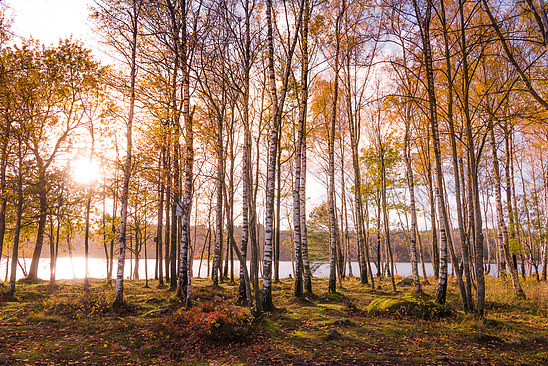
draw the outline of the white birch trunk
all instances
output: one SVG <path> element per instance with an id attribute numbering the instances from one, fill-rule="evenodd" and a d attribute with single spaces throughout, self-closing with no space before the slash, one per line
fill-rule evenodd
<path id="1" fill-rule="evenodd" d="M 139 15 L 141 8 L 142 0 L 138 1 L 134 0 L 131 18 L 132 35 L 131 52 L 130 93 L 128 119 L 126 136 L 127 140 L 126 155 L 126 160 L 124 170 L 123 187 L 121 201 L 121 216 L 118 251 L 119 249 L 115 298 L 115 304 L 120 305 L 124 302 L 123 295 L 123 288 L 126 242 L 127 214 L 129 190 L 130 173 L 132 153 L 132 126 L 134 117 L 135 95 L 135 87 L 137 68 L 136 64 L 137 42 Z"/>
<path id="2" fill-rule="evenodd" d="M 293 214 L 294 228 L 296 268 L 294 290 L 294 296 L 298 297 L 302 297 L 303 293 L 303 238 L 302 217 L 306 218 L 306 212 L 301 212 L 301 205 L 302 199 L 301 195 L 303 187 L 301 180 L 302 171 L 303 163 L 303 148 L 306 131 L 306 121 L 308 90 L 308 33 L 309 11 L 309 0 L 305 0 L 304 19 L 302 34 L 302 59 L 301 92 L 301 104 L 299 110 L 299 116 L 296 146 L 295 167 L 295 181 L 293 189 Z"/>
<path id="3" fill-rule="evenodd" d="M 274 308 L 272 300 L 272 270 L 273 218 L 276 166 L 278 150 L 278 140 L 282 110 L 286 94 L 291 65 L 291 60 L 294 52 L 298 37 L 298 30 L 300 29 L 304 7 L 304 0 L 301 1 L 300 10 L 295 29 L 297 30 L 289 49 L 283 77 L 281 95 L 279 101 L 276 86 L 274 63 L 274 48 L 272 14 L 272 0 L 268 0 L 266 6 L 267 28 L 268 64 L 268 70 L 270 89 L 272 101 L 272 122 L 269 141 L 268 161 L 267 166 L 266 194 L 265 237 L 263 271 L 263 288 L 261 302 L 258 310 L 269 311 Z"/>
<path id="4" fill-rule="evenodd" d="M 306 211 L 306 189 L 307 155 L 307 150 L 306 135 L 303 137 L 302 156 L 301 182 L 300 201 L 300 209 L 301 241 L 303 262 L 304 274 L 304 290 L 311 295 L 312 292 L 312 277 L 309 260 L 307 234 Z M 305 118 L 303 129 L 306 134 L 306 132 L 306 120 Z"/>
<path id="5" fill-rule="evenodd" d="M 436 183 L 436 196 L 438 197 L 440 221 L 441 250 L 440 263 L 440 271 L 441 269 L 436 297 L 436 301 L 440 303 L 445 303 L 446 299 L 447 279 L 447 240 L 446 236 L 449 229 L 449 225 L 446 210 L 445 198 L 443 193 L 444 189 L 442 165 L 441 164 L 441 152 L 439 136 L 439 131 L 434 81 L 432 54 L 430 40 L 430 25 L 432 5 L 429 1 L 424 18 L 421 14 L 418 6 L 416 0 L 413 0 L 415 11 L 419 24 L 423 46 L 424 63 L 426 68 L 427 84 L 430 114 L 430 120 L 435 159 Z"/>
<path id="6" fill-rule="evenodd" d="M 185 305 L 188 309 L 190 305 L 190 293 L 192 266 L 190 220 L 192 210 L 193 192 L 193 176 L 194 154 L 193 112 L 190 111 L 190 70 L 187 39 L 187 2 L 182 0 L 181 5 L 182 10 L 181 41 L 181 53 L 183 85 L 182 84 L 183 100 L 183 110 L 185 141 L 183 158 L 184 164 L 183 168 L 184 172 L 183 180 L 184 188 L 182 203 L 182 223 L 180 253 L 180 266 L 178 276 L 178 293 L 181 299 L 185 298 Z"/>

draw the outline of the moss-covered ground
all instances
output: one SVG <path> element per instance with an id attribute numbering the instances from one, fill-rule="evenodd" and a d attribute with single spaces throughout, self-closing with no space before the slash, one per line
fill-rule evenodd
<path id="1" fill-rule="evenodd" d="M 465 314 L 454 282 L 450 283 L 447 306 L 441 307 L 430 300 L 436 289 L 432 278 L 424 288 L 426 295 L 419 299 L 413 298 L 411 287 L 402 287 L 392 294 L 390 282 L 385 279 L 374 292 L 354 279 L 344 280 L 336 295 L 327 295 L 327 281 L 315 279 L 313 283 L 314 295 L 299 301 L 292 296 L 292 281 L 288 278 L 274 285 L 273 299 L 277 309 L 270 313 L 258 315 L 236 304 L 237 285 L 225 283 L 215 290 L 207 279 L 193 279 L 193 308 L 184 310 L 173 292 L 166 288 L 158 288 L 155 281 L 151 281 L 151 288 L 144 288 L 144 281 L 126 281 L 125 296 L 128 305 L 119 311 L 112 310 L 113 289 L 102 280 L 94 280 L 90 289 L 86 292 L 81 281 L 60 281 L 53 289 L 46 284 L 18 284 L 15 299 L 0 298 L 0 364 L 15 365 L 274 365 L 386 365 L 548 365 L 548 283 L 529 279 L 522 283 L 528 299 L 519 301 L 512 294 L 511 285 L 495 278 L 488 278 L 485 318 L 480 319 L 472 314 Z M 0 283 L 0 295 L 7 289 Z"/>

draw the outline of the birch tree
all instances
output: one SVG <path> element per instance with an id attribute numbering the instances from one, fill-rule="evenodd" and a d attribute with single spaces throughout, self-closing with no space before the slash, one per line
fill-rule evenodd
<path id="1" fill-rule="evenodd" d="M 261 304 L 257 307 L 264 311 L 271 311 L 274 307 L 272 300 L 272 238 L 276 166 L 278 151 L 278 142 L 283 108 L 287 92 L 292 60 L 298 38 L 298 33 L 301 25 L 304 9 L 304 0 L 300 1 L 299 9 L 297 19 L 295 25 L 295 31 L 293 36 L 289 38 L 288 51 L 282 78 L 281 90 L 279 96 L 277 91 L 274 62 L 273 11 L 272 0 L 267 0 L 266 7 L 267 35 L 268 59 L 268 72 L 271 101 L 272 106 L 270 136 L 268 146 L 268 157 L 266 187 L 266 204 L 264 258 L 263 289 L 262 293 Z"/>
<path id="2" fill-rule="evenodd" d="M 118 307 L 122 306 L 124 302 L 124 273 L 128 217 L 128 209 L 129 187 L 132 159 L 132 132 L 135 112 L 137 68 L 137 53 L 141 11 L 143 6 L 143 0 L 129 0 L 124 2 L 115 1 L 97 1 L 95 15 L 102 26 L 108 43 L 120 52 L 125 59 L 129 70 L 129 87 L 126 95 L 128 102 L 128 110 L 126 130 L 126 153 L 122 186 L 120 224 L 118 239 L 118 263 L 114 305 Z"/>
<path id="3" fill-rule="evenodd" d="M 301 71 L 301 90 L 297 136 L 295 158 L 295 182 L 293 188 L 293 213 L 295 248 L 295 254 L 296 268 L 295 273 L 294 296 L 299 297 L 303 297 L 303 273 L 305 270 L 303 267 L 303 262 L 308 261 L 307 254 L 303 255 L 307 249 L 303 244 L 303 238 L 306 234 L 302 225 L 303 221 L 306 221 L 306 212 L 301 204 L 302 200 L 301 194 L 305 194 L 304 187 L 301 182 L 301 176 L 306 174 L 302 167 L 307 165 L 303 161 L 303 148 L 305 144 L 306 132 L 306 121 L 308 94 L 308 69 L 309 65 L 308 54 L 308 34 L 310 14 L 310 0 L 305 0 L 303 22 L 301 33 L 302 70 Z"/>
<path id="4" fill-rule="evenodd" d="M 336 293 L 337 250 L 339 237 L 338 228 L 338 221 L 336 216 L 335 197 L 335 149 L 334 145 L 335 141 L 335 133 L 337 114 L 337 108 L 339 84 L 340 51 L 341 23 L 346 10 L 346 1 L 343 0 L 341 6 L 338 10 L 335 22 L 335 50 L 333 71 L 334 71 L 333 83 L 332 104 L 328 136 L 328 206 L 330 222 L 330 270 L 328 291 L 331 293 Z"/>
<path id="5" fill-rule="evenodd" d="M 432 10 L 432 3 L 428 1 L 424 15 L 416 0 L 412 0 L 419 27 L 422 43 L 423 60 L 426 70 L 427 88 L 429 107 L 429 115 L 432 140 L 434 149 L 436 181 L 436 194 L 442 220 L 440 227 L 441 246 L 440 247 L 440 268 L 441 270 L 436 297 L 436 301 L 444 304 L 446 299 L 447 279 L 447 244 L 448 220 L 445 208 L 446 206 L 444 192 L 443 173 L 441 165 L 441 155 L 437 109 L 434 81 L 434 75 L 431 44 L 430 39 L 430 26 Z"/>

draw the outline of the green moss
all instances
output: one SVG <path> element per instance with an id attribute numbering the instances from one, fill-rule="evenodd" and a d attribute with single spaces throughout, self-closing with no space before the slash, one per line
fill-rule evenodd
<path id="1" fill-rule="evenodd" d="M 311 333 L 306 331 L 305 331 L 296 330 L 291 333 L 291 336 L 297 339 L 304 340 L 310 339 L 313 338 L 314 334 Z"/>
<path id="2" fill-rule="evenodd" d="M 320 297 L 320 301 L 322 302 L 335 303 L 339 303 L 344 301 L 345 295 L 340 292 L 333 293 L 325 292 L 327 293 L 323 293 Z"/>
<path id="3" fill-rule="evenodd" d="M 267 330 L 271 332 L 278 332 L 282 329 L 281 328 L 280 324 L 274 322 L 269 320 L 264 320 L 261 324 L 261 328 L 265 330 Z"/>
<path id="4" fill-rule="evenodd" d="M 422 319 L 433 319 L 443 317 L 448 315 L 451 313 L 450 309 L 446 306 L 438 304 L 432 301 L 425 301 L 410 297 L 406 297 L 402 298 L 378 298 L 372 301 L 367 308 L 368 312 L 375 314 L 390 313 Z"/>

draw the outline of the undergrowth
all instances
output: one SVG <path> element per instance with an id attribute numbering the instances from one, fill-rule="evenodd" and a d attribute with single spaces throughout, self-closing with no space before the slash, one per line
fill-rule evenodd
<path id="1" fill-rule="evenodd" d="M 40 364 L 207 364 L 271 365 L 280 364 L 359 364 L 365 360 L 374 364 L 455 364 L 546 365 L 548 360 L 548 320 L 548 283 L 519 279 L 527 296 L 526 300 L 513 298 L 511 283 L 488 277 L 486 281 L 487 296 L 484 319 L 463 311 L 459 292 L 454 279 L 450 280 L 446 309 L 451 310 L 450 317 L 433 317 L 429 315 L 440 310 L 427 296 L 416 297 L 410 289 L 401 288 L 394 294 L 387 280 L 375 279 L 385 290 L 372 290 L 354 278 L 347 279 L 334 295 L 327 294 L 327 280 L 313 279 L 314 295 L 307 295 L 305 299 L 294 299 L 292 289 L 293 281 L 285 279 L 274 286 L 273 297 L 277 310 L 254 317 L 248 308 L 236 306 L 237 287 L 222 283 L 216 288 L 207 279 L 193 279 L 193 308 L 185 310 L 176 295 L 166 288 L 143 288 L 143 281 L 126 281 L 124 308 L 117 311 L 113 308 L 114 290 L 97 279 L 88 291 L 83 291 L 83 281 L 60 281 L 56 288 L 43 284 L 20 284 L 16 289 L 16 302 L 0 301 L 0 363 L 13 365 Z M 424 293 L 432 295 L 437 289 L 432 278 L 432 284 L 423 287 Z M 0 286 L 0 294 L 7 290 Z"/>
<path id="2" fill-rule="evenodd" d="M 256 322 L 249 309 L 235 306 L 227 303 L 220 303 L 210 301 L 199 304 L 187 310 L 182 309 L 156 320 L 152 326 L 152 332 L 156 334 L 158 339 L 170 343 L 168 349 L 176 353 L 191 349 L 204 353 L 211 344 L 226 345 L 233 343 L 248 343 L 253 337 L 256 332 Z"/>
<path id="3" fill-rule="evenodd" d="M 44 302 L 44 313 L 51 315 L 59 315 L 74 319 L 94 318 L 106 315 L 112 311 L 112 301 L 111 296 L 107 296 L 104 292 L 98 291 L 86 291 L 82 296 L 66 297 L 57 298 L 53 296 Z"/>

